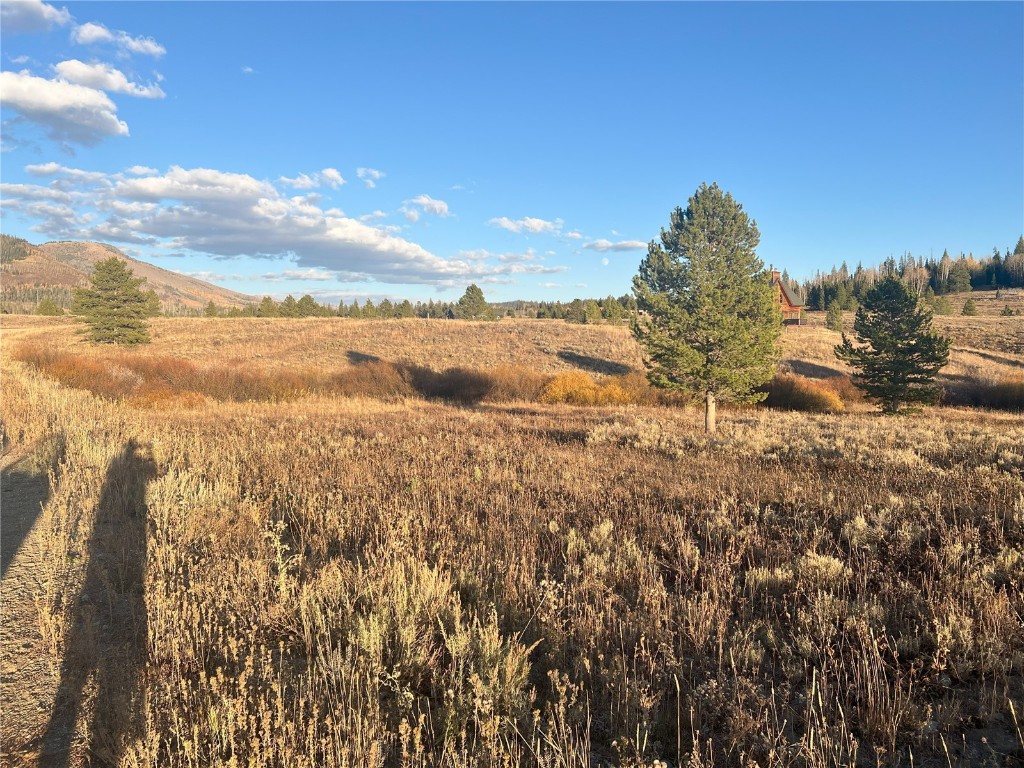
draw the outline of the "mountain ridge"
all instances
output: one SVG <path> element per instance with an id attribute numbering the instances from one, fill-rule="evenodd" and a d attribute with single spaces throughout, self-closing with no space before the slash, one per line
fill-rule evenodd
<path id="1" fill-rule="evenodd" d="M 96 263 L 113 256 L 125 260 L 135 276 L 145 278 L 144 290 L 154 289 L 164 308 L 200 309 L 211 301 L 223 307 L 237 307 L 259 302 L 257 297 L 230 290 L 193 277 L 169 270 L 129 256 L 115 246 L 103 242 L 62 240 L 35 244 L 25 241 L 25 247 L 18 249 L 19 256 L 0 264 L 0 274 L 4 289 L 33 288 L 57 288 L 72 289 L 86 285 Z"/>

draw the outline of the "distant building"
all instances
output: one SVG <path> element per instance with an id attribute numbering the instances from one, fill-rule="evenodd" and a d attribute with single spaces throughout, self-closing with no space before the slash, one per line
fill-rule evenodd
<path id="1" fill-rule="evenodd" d="M 781 312 L 783 320 L 783 324 L 793 324 L 800 325 L 801 321 L 801 310 L 803 306 L 791 289 L 784 282 L 779 271 L 772 270 L 771 285 L 776 288 L 778 294 L 779 308 Z"/>

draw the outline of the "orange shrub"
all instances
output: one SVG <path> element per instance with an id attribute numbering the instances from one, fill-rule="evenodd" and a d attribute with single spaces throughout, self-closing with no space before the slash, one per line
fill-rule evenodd
<path id="1" fill-rule="evenodd" d="M 634 396 L 616 379 L 609 379 L 600 385 L 588 374 L 581 371 L 570 371 L 556 375 L 542 390 L 539 400 L 544 403 L 565 403 L 575 405 L 609 405 L 626 404 L 636 402 Z"/>
<path id="2" fill-rule="evenodd" d="M 838 412 L 844 410 L 844 403 L 838 393 L 825 383 L 794 374 L 777 374 L 768 385 L 768 395 L 764 402 L 766 406 L 777 409 L 812 412 Z"/>
<path id="3" fill-rule="evenodd" d="M 598 395 L 598 387 L 590 375 L 581 371 L 571 371 L 558 374 L 544 387 L 539 400 L 544 403 L 566 403 L 576 405 L 592 405 L 596 403 Z"/>

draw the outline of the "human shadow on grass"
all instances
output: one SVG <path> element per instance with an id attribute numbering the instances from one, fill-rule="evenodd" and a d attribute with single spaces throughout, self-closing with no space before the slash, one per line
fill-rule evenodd
<path id="1" fill-rule="evenodd" d="M 144 592 L 147 538 L 146 486 L 155 477 L 156 467 L 148 449 L 130 440 L 109 465 L 96 510 L 86 554 L 88 561 L 84 583 L 72 607 L 56 702 L 42 741 L 42 766 L 67 766 L 75 750 L 75 725 L 89 699 L 85 749 L 86 763 L 92 765 L 119 765 L 127 744 L 144 729 L 142 677 L 147 648 L 147 618 Z"/>
<path id="2" fill-rule="evenodd" d="M 20 468 L 4 471 L 0 480 L 0 508 L 2 508 L 2 517 L 0 537 L 0 578 L 6 575 L 8 568 L 37 520 L 50 495 L 49 479 L 45 472 L 34 472 Z"/>

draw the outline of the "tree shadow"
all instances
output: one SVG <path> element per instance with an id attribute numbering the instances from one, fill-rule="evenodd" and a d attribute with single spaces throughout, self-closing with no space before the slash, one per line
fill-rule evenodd
<path id="1" fill-rule="evenodd" d="M 34 472 L 24 469 L 15 469 L 4 472 L 0 484 L 0 508 L 2 508 L 2 537 L 0 537 L 0 578 L 6 575 L 8 568 L 34 525 L 50 495 L 49 478 L 45 472 Z"/>
<path id="2" fill-rule="evenodd" d="M 1019 360 L 985 351 L 968 348 L 954 348 L 954 351 L 972 355 L 993 362 L 1003 365 L 1014 367 L 1024 367 L 1024 361 Z"/>
<path id="3" fill-rule="evenodd" d="M 147 618 L 144 592 L 147 531 L 146 486 L 155 476 L 157 470 L 148 450 L 131 439 L 109 465 L 96 510 L 87 550 L 88 562 L 84 583 L 73 606 L 56 699 L 42 742 L 42 766 L 68 766 L 75 743 L 75 725 L 87 699 L 91 715 L 85 745 L 88 765 L 118 765 L 128 741 L 144 729 L 142 677 L 147 645 Z"/>
<path id="4" fill-rule="evenodd" d="M 789 358 L 782 361 L 783 365 L 787 367 L 793 373 L 811 378 L 830 378 L 844 375 L 844 372 L 839 369 L 806 361 Z"/>
<path id="5" fill-rule="evenodd" d="M 629 366 L 602 358 L 585 355 L 569 350 L 562 350 L 557 353 L 558 358 L 576 367 L 592 373 L 615 375 L 624 375 L 632 371 Z"/>
<path id="6" fill-rule="evenodd" d="M 358 365 L 381 362 L 381 358 L 377 356 L 352 350 L 346 352 L 347 361 L 352 365 Z"/>

